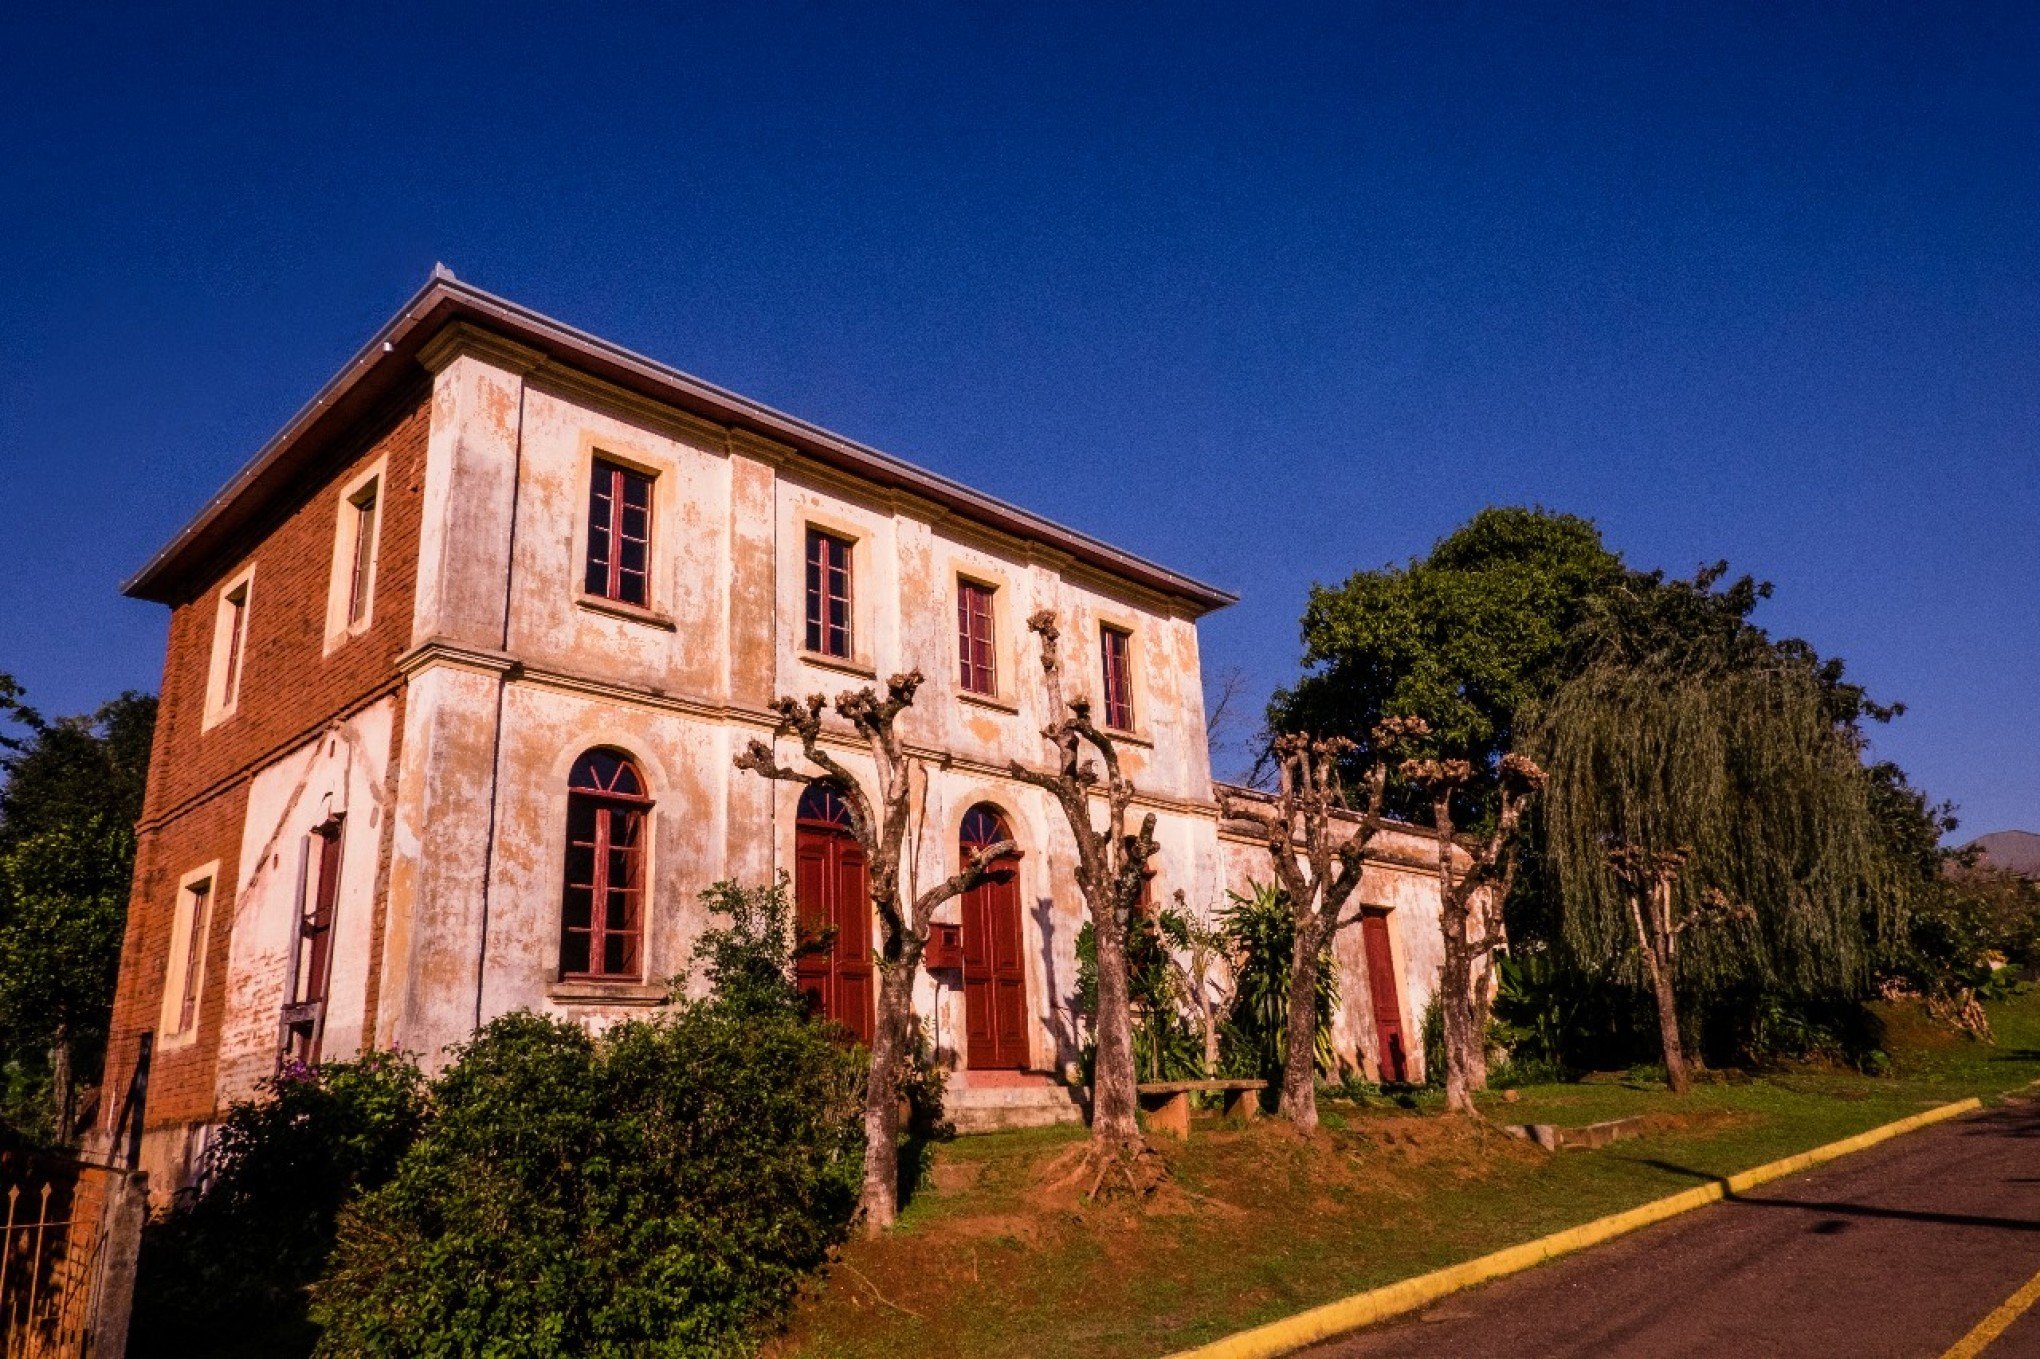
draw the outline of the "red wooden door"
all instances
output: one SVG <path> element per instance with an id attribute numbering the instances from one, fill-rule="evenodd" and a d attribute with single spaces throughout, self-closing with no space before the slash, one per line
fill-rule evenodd
<path id="1" fill-rule="evenodd" d="M 861 1044 L 871 1042 L 874 1006 L 870 911 L 865 859 L 859 843 L 840 826 L 803 821 L 797 826 L 795 888 L 797 917 L 803 936 L 816 937 L 833 928 L 833 938 L 826 949 L 804 954 L 796 961 L 796 982 L 812 1011 L 840 1024 Z"/>
<path id="2" fill-rule="evenodd" d="M 1400 1083 L 1408 1080 L 1407 1052 L 1401 1013 L 1401 1000 L 1391 951 L 1387 911 L 1367 910 L 1362 919 L 1362 939 L 1377 1037 L 1381 1080 Z"/>
<path id="3" fill-rule="evenodd" d="M 1025 982 L 1020 897 L 1017 873 L 1011 867 L 965 894 L 962 901 L 963 981 L 966 1015 L 966 1066 L 972 1069 L 1018 1069 L 1027 1066 Z M 987 807 L 973 809 L 965 819 L 961 850 L 966 856 L 980 846 L 1011 838 L 1003 818 Z"/>

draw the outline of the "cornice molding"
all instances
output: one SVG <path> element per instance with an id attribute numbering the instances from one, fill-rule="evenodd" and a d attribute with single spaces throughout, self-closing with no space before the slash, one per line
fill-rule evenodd
<path id="1" fill-rule="evenodd" d="M 476 647 L 442 638 L 434 638 L 418 645 L 397 658 L 396 669 L 409 681 L 425 670 L 440 665 L 486 674 L 506 675 L 520 668 L 516 659 L 506 653 L 492 649 Z"/>
<path id="2" fill-rule="evenodd" d="M 529 373 L 528 382 L 541 391 L 600 409 L 629 421 L 699 445 L 712 452 L 725 453 L 729 429 L 549 359 Z"/>
<path id="3" fill-rule="evenodd" d="M 454 322 L 443 328 L 420 348 L 417 357 L 419 363 L 435 375 L 463 355 L 470 355 L 522 376 L 549 362 L 542 352 L 466 322 Z"/>

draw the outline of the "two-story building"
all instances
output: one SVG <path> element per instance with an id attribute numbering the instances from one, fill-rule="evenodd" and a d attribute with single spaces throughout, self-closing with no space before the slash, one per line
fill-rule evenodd
<path id="1" fill-rule="evenodd" d="M 1072 1108 L 1054 1079 L 1078 1053 L 1074 945 L 1082 920 L 1069 833 L 1054 805 L 1004 774 L 1010 760 L 1046 764 L 1044 697 L 1027 616 L 1046 607 L 1060 618 L 1071 675 L 1115 734 L 1163 846 L 1156 891 L 1207 912 L 1266 868 L 1252 843 L 1220 832 L 1208 763 L 1197 620 L 1234 600 L 1227 593 L 544 317 L 440 272 L 126 587 L 172 608 L 157 735 L 108 1058 L 109 1125 L 147 1033 L 154 1053 L 143 1157 L 161 1189 L 179 1184 L 210 1125 L 282 1064 L 398 1047 L 431 1061 L 492 1017 L 523 1007 L 602 1023 L 664 1003 L 708 920 L 698 895 L 712 881 L 792 875 L 803 916 L 836 926 L 833 953 L 803 965 L 815 1004 L 856 1032 L 871 1023 L 870 921 L 858 851 L 829 800 L 735 770 L 734 755 L 772 727 L 775 696 L 840 692 L 915 667 L 928 679 L 901 729 L 928 768 L 913 874 L 932 882 L 984 837 L 1012 836 L 1026 851 L 1016 874 L 946 908 L 961 934 L 962 966 L 925 975 L 918 1003 L 960 1103 L 1004 1101 L 1062 1117 Z M 1379 908 L 1341 942 L 1340 1051 L 1370 1073 L 1389 1060 L 1415 1075 L 1415 1032 L 1436 965 L 1436 895 L 1423 836 L 1401 833 L 1364 895 Z"/>

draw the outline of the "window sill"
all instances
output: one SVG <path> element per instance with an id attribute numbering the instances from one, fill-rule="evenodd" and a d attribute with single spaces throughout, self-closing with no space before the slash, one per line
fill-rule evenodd
<path id="1" fill-rule="evenodd" d="M 802 648 L 797 653 L 797 659 L 809 665 L 872 680 L 877 678 L 876 667 L 861 659 L 837 657 Z"/>
<path id="2" fill-rule="evenodd" d="M 670 987 L 634 982 L 591 979 L 563 979 L 551 983 L 546 990 L 548 999 L 558 1004 L 651 1007 L 666 1005 L 670 999 Z"/>
<path id="3" fill-rule="evenodd" d="M 578 607 L 597 613 L 632 621 L 669 631 L 677 630 L 675 622 L 670 615 L 657 610 L 586 593 L 575 595 L 575 602 Z"/>
<path id="4" fill-rule="evenodd" d="M 975 706 L 991 709 L 1009 715 L 1017 715 L 1020 710 L 1018 704 L 991 694 L 984 694 L 960 688 L 956 692 L 959 701 Z"/>
<path id="5" fill-rule="evenodd" d="M 1152 749 L 1154 744 L 1152 737 L 1142 733 L 1108 726 L 1101 728 L 1104 734 L 1116 742 Z"/>
<path id="6" fill-rule="evenodd" d="M 321 657 L 329 657 L 351 642 L 367 634 L 372 626 L 372 618 L 365 618 L 361 622 L 335 628 L 328 633 Z"/>

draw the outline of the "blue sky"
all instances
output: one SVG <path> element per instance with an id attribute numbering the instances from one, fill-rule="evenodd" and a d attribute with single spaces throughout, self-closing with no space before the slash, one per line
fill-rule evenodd
<path id="1" fill-rule="evenodd" d="M 1680 571 L 1721 556 L 1778 584 L 1762 620 L 1844 658 L 1877 695 L 1911 707 L 1877 742 L 1978 831 L 2040 822 L 2040 11 L 2031 6 L 776 6 L 657 8 L 491 5 L 39 10 L 10 17 L 0 77 L 0 459 L 14 512 L 0 538 L 0 660 L 46 709 L 71 711 L 158 679 L 164 614 L 116 588 L 442 260 L 478 284 L 1241 592 L 1245 602 L 1205 625 L 1207 670 L 1243 666 L 1258 696 L 1295 673 L 1297 619 L 1308 585 L 1413 555 L 1485 503 L 1536 502 L 1592 516 L 1632 562 Z"/>

